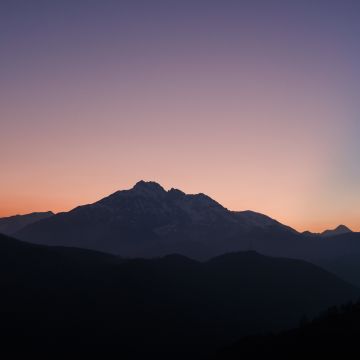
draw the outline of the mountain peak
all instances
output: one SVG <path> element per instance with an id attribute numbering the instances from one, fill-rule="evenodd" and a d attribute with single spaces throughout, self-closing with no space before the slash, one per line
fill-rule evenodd
<path id="1" fill-rule="evenodd" d="M 340 225 L 334 230 L 339 231 L 343 231 L 352 232 L 352 230 L 345 225 L 342 224 Z"/>
<path id="2" fill-rule="evenodd" d="M 171 197 L 175 199 L 176 198 L 180 198 L 185 196 L 186 194 L 182 191 L 178 189 L 174 188 L 171 188 L 168 192 L 168 193 Z"/>
<path id="3" fill-rule="evenodd" d="M 164 189 L 161 185 L 156 182 L 152 181 L 147 181 L 141 180 L 135 184 L 133 188 L 133 190 L 139 191 L 154 192 L 160 192 L 162 193 L 166 191 Z"/>
<path id="4" fill-rule="evenodd" d="M 342 224 L 343 225 L 340 225 L 334 229 L 332 230 L 327 230 L 320 234 L 323 236 L 326 237 L 340 235 L 350 233 L 353 231 L 346 226 Z"/>

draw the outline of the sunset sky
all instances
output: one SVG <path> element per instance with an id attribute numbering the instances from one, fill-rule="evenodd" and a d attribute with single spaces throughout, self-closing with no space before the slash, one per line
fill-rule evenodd
<path id="1" fill-rule="evenodd" d="M 37 211 L 64 211 L 81 204 L 93 202 L 117 190 L 131 187 L 140 179 L 157 181 L 167 188 L 175 187 L 189 193 L 204 192 L 231 210 L 252 210 L 264 213 L 299 230 L 319 231 L 343 223 L 360 232 L 360 0 L 330 0 L 177 0 L 117 0 L 0 0 L 0 216 Z"/>

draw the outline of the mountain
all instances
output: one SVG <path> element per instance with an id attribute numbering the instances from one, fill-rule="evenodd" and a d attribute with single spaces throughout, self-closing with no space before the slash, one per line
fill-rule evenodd
<path id="1" fill-rule="evenodd" d="M 18 215 L 7 217 L 0 218 L 0 233 L 11 235 L 17 232 L 26 226 L 34 223 L 40 220 L 49 218 L 55 214 L 50 211 L 48 212 L 36 212 L 24 215 Z"/>
<path id="2" fill-rule="evenodd" d="M 304 320 L 300 327 L 282 332 L 277 334 L 248 336 L 243 338 L 231 346 L 225 348 L 218 352 L 212 359 L 230 360 L 231 359 L 251 359 L 261 357 L 273 357 L 282 359 L 311 357 L 316 356 L 329 357 L 338 356 L 342 358 L 353 358 L 360 355 L 360 348 L 358 344 L 358 340 L 360 336 L 360 302 L 353 304 L 349 304 L 339 307 L 334 307 L 330 308 L 312 321 L 308 321 Z"/>
<path id="3" fill-rule="evenodd" d="M 304 245 L 301 250 L 307 249 L 300 255 L 296 257 L 305 259 L 327 270 L 336 274 L 342 278 L 360 287 L 360 233 L 354 232 L 349 232 L 341 235 L 328 236 L 326 237 L 319 235 L 303 235 L 304 239 Z"/>
<path id="4" fill-rule="evenodd" d="M 324 251 L 323 255 L 313 259 L 318 265 L 336 274 L 342 278 L 360 287 L 360 234 L 353 232 L 331 237 L 325 239 L 329 244 L 330 248 L 328 254 Z"/>
<path id="5" fill-rule="evenodd" d="M 303 232 L 302 234 L 306 236 L 313 236 L 330 237 L 335 236 L 352 233 L 353 231 L 346 226 L 344 225 L 340 225 L 336 228 L 331 230 L 326 230 L 321 233 L 315 233 L 308 231 Z"/>
<path id="6" fill-rule="evenodd" d="M 198 258 L 206 258 L 230 251 L 247 250 L 252 248 L 251 238 L 265 236 L 270 232 L 281 238 L 285 234 L 292 236 L 298 236 L 296 231 L 264 215 L 249 211 L 238 212 L 230 211 L 209 197 L 203 194 L 189 195 L 177 189 L 166 190 L 157 183 L 140 181 L 130 190 L 119 191 L 95 203 L 78 207 L 66 213 L 61 213 L 28 226 L 18 232 L 16 236 L 21 239 L 39 244 L 71 246 L 87 248 L 130 257 L 142 256 L 149 257 L 177 253 Z"/>
<path id="7" fill-rule="evenodd" d="M 359 290 L 320 268 L 303 261 L 267 257 L 251 251 L 223 255 L 204 262 L 195 261 L 180 255 L 171 255 L 154 259 L 122 259 L 112 255 L 81 249 L 36 245 L 26 243 L 0 235 L 0 283 L 2 295 L 0 299 L 0 343 L 2 350 L 10 348 L 13 354 L 25 350 L 27 355 L 42 352 L 53 354 L 54 350 L 74 354 L 109 353 L 134 359 L 152 355 L 158 358 L 186 358 L 200 359 L 217 348 L 231 343 L 243 335 L 280 330 L 296 325 L 304 315 L 312 316 L 332 305 L 358 298 Z"/>
<path id="8" fill-rule="evenodd" d="M 254 250 L 265 255 L 295 258 L 310 261 L 338 274 L 347 280 L 360 285 L 360 233 L 352 232 L 343 226 L 325 234 L 299 233 L 293 229 L 265 215 L 250 211 L 230 211 L 214 200 L 204 194 L 189 195 L 177 189 L 166 190 L 158 183 L 140 181 L 131 189 L 117 192 L 92 204 L 80 206 L 68 212 L 60 213 L 27 226 L 16 233 L 16 237 L 29 242 L 54 246 L 66 246 L 84 248 L 120 255 L 124 257 L 155 257 L 175 253 L 201 260 L 207 259 L 228 252 Z M 339 264 L 340 260 L 348 259 L 350 266 Z"/>
<path id="9" fill-rule="evenodd" d="M 347 227 L 344 225 L 339 225 L 338 227 L 332 230 L 327 230 L 322 233 L 321 232 L 321 236 L 326 237 L 336 236 L 345 234 L 352 233 L 352 230 L 351 230 Z"/>

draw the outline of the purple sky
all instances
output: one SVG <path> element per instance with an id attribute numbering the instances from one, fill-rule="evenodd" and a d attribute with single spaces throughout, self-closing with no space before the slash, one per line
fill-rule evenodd
<path id="1" fill-rule="evenodd" d="M 70 1 L 2 0 L 0 4 L 0 151 L 2 169 L 0 192 L 0 216 L 44 210 L 67 210 L 79 204 L 91 202 L 113 191 L 131 186 L 140 179 L 159 181 L 166 187 L 177 187 L 187 192 L 205 192 L 230 209 L 260 211 L 299 229 L 319 230 L 344 223 L 360 231 L 359 93 L 360 35 L 360 2 L 343 0 L 281 1 L 210 1 L 148 1 L 74 0 Z"/>

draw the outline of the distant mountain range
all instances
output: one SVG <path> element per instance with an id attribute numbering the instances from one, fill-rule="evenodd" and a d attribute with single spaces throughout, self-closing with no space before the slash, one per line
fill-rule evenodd
<path id="1" fill-rule="evenodd" d="M 54 215 L 54 213 L 50 211 L 48 212 L 36 212 L 24 215 L 18 215 L 7 217 L 0 218 L 0 233 L 10 235 L 14 234 L 22 229 L 26 226 L 36 222 L 40 220 L 48 218 Z"/>
<path id="2" fill-rule="evenodd" d="M 201 263 L 179 255 L 171 255 L 160 258 L 127 260 L 111 255 L 82 249 L 44 246 L 25 243 L 0 235 L 0 284 L 1 288 L 0 307 L 0 343 L 3 351 L 9 348 L 13 354 L 24 350 L 28 353 L 53 352 L 90 354 L 94 352 L 109 353 L 122 357 L 130 354 L 132 359 L 142 359 L 153 354 L 156 358 L 177 359 L 189 358 L 197 359 L 218 347 L 231 343 L 243 335 L 278 330 L 297 325 L 302 315 L 312 316 L 332 305 L 358 298 L 360 291 L 331 274 L 305 261 L 265 257 L 253 251 L 228 254 Z"/>
<path id="3" fill-rule="evenodd" d="M 131 189 L 117 192 L 92 204 L 80 206 L 70 211 L 57 214 L 28 225 L 13 234 L 17 238 L 34 243 L 55 246 L 68 246 L 92 249 L 126 257 L 153 257 L 176 253 L 196 259 L 207 259 L 227 252 L 254 250 L 265 255 L 296 258 L 311 261 L 339 274 L 348 280 L 360 284 L 360 245 L 360 233 L 355 233 L 343 225 L 334 230 L 325 231 L 323 234 L 301 233 L 265 215 L 250 211 L 230 211 L 203 193 L 190 195 L 176 189 L 166 190 L 158 183 L 140 181 Z"/>

